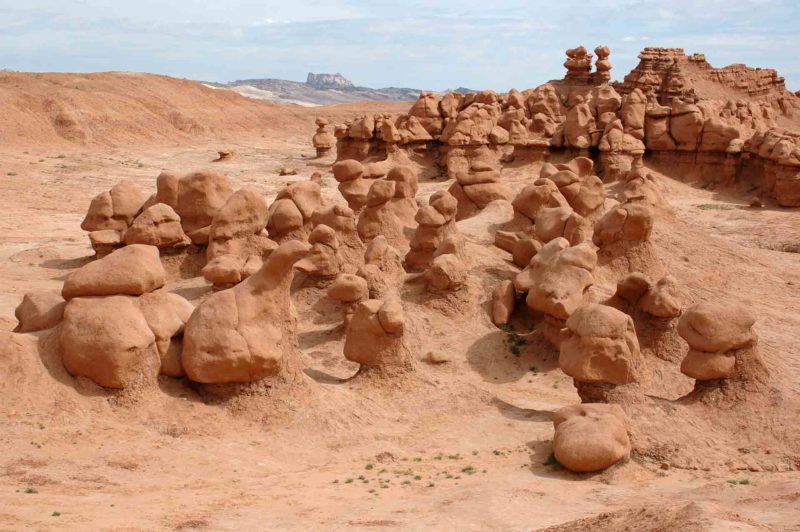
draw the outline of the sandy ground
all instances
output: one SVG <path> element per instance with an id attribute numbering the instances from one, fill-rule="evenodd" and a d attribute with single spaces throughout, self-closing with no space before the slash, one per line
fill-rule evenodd
<path id="1" fill-rule="evenodd" d="M 30 401 L 5 401 L 0 413 L 0 529 L 153 530 L 280 530 L 339 529 L 529 530 L 573 522 L 565 529 L 668 530 L 800 530 L 800 464 L 781 472 L 737 461 L 728 466 L 682 467 L 638 456 L 599 475 L 577 475 L 547 464 L 552 436 L 551 410 L 579 400 L 570 379 L 558 370 L 555 351 L 529 344 L 517 358 L 504 350 L 502 333 L 491 326 L 484 308 L 495 280 L 517 271 L 489 242 L 479 218 L 460 223 L 478 263 L 464 296 L 477 303 L 461 314 L 458 300 L 437 305 L 424 299 L 413 285 L 404 292 L 419 358 L 430 350 L 444 353 L 450 362 L 434 366 L 420 362 L 413 376 L 398 382 L 346 381 L 356 370 L 341 356 L 342 338 L 337 309 L 317 303 L 321 292 L 303 288 L 293 296 L 301 318 L 299 336 L 308 378 L 300 390 L 275 390 L 266 396 L 218 403 L 180 382 L 164 380 L 159 388 L 134 399 L 109 395 L 83 383 L 77 383 L 36 357 L 25 362 L 42 373 L 26 383 L 44 387 L 21 391 Z M 211 167 L 225 172 L 237 187 L 250 183 L 272 195 L 290 179 L 304 179 L 330 161 L 313 161 L 306 131 L 314 131 L 310 124 L 284 137 L 254 137 L 224 144 L 238 152 L 233 161 L 211 164 L 221 143 L 202 140 L 166 147 L 1 149 L 0 196 L 0 329 L 11 330 L 16 322 L 12 313 L 26 290 L 60 287 L 65 275 L 87 261 L 92 252 L 79 224 L 92 196 L 126 177 L 150 191 L 161 169 L 186 171 Z M 725 297 L 746 303 L 757 314 L 761 353 L 784 394 L 800 393 L 800 253 L 780 251 L 798 243 L 800 212 L 774 208 L 746 209 L 747 197 L 666 179 L 674 215 L 658 221 L 654 239 L 661 259 L 686 289 L 688 302 Z M 196 301 L 209 291 L 201 279 L 182 282 L 175 290 Z M 419 191 L 422 199 L 445 184 L 443 180 L 425 179 Z M 33 348 L 48 340 L 46 333 L 20 336 L 18 341 Z M 323 182 L 326 197 L 335 197 L 335 183 L 329 175 Z M 298 168 L 298 177 L 278 177 L 279 167 Z M 530 174 L 521 169 L 507 177 L 519 184 Z"/>

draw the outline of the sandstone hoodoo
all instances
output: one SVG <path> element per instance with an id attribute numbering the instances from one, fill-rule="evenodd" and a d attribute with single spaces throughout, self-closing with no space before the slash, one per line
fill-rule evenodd
<path id="1" fill-rule="evenodd" d="M 357 275 L 344 273 L 338 275 L 327 291 L 327 298 L 342 303 L 342 312 L 345 329 L 347 329 L 354 313 L 359 303 L 368 299 L 370 294 L 368 284 L 366 279 Z"/>
<path id="2" fill-rule="evenodd" d="M 213 218 L 209 232 L 209 239 L 206 254 L 207 263 L 202 271 L 205 278 L 213 284 L 235 284 L 259 269 L 264 256 L 269 254 L 277 245 L 267 237 L 265 228 L 268 214 L 266 202 L 261 194 L 253 188 L 245 187 L 233 193 Z"/>
<path id="3" fill-rule="evenodd" d="M 359 303 L 350 321 L 344 346 L 344 354 L 347 359 L 360 364 L 362 370 L 374 370 L 391 373 L 410 369 L 412 364 L 412 356 L 405 340 L 405 316 L 401 303 L 395 299 L 383 300 L 370 300 Z"/>
<path id="4" fill-rule="evenodd" d="M 316 132 L 312 140 L 312 143 L 318 157 L 322 157 L 330 151 L 335 141 L 334 137 L 326 128 L 329 123 L 327 119 L 320 117 L 318 117 L 315 121 L 317 128 Z"/>
<path id="5" fill-rule="evenodd" d="M 718 381 L 729 380 L 744 383 L 766 383 L 768 374 L 757 352 L 757 337 L 752 328 L 756 318 L 744 307 L 719 303 L 706 302 L 694 305 L 685 311 L 678 324 L 678 332 L 689 345 L 689 350 L 681 365 L 681 372 L 697 380 L 699 384 L 704 381 Z"/>
<path id="6" fill-rule="evenodd" d="M 308 242 L 311 247 L 308 255 L 295 265 L 297 269 L 316 279 L 331 279 L 337 276 L 345 265 L 340 252 L 340 244 L 336 232 L 331 228 L 323 224 L 319 224 L 313 229 L 308 238 Z"/>
<path id="7" fill-rule="evenodd" d="M 540 325 L 544 335 L 557 346 L 561 344 L 562 338 L 560 332 L 568 318 L 582 305 L 586 291 L 594 282 L 594 271 L 597 265 L 597 256 L 593 248 L 586 242 L 573 246 L 564 238 L 557 238 L 544 245 L 541 249 L 531 260 L 529 265 L 514 279 L 514 286 L 517 291 L 527 293 L 526 302 L 531 309 L 544 315 L 544 320 Z"/>
<path id="8" fill-rule="evenodd" d="M 641 379 L 644 363 L 641 355 L 634 325 L 631 317 L 610 306 L 591 304 L 577 309 L 566 321 L 566 330 L 562 332 L 562 340 L 560 344 L 559 367 L 568 375 L 573 377 L 578 393 L 584 401 L 600 400 L 604 399 L 604 391 L 610 387 L 634 383 Z"/>
<path id="9" fill-rule="evenodd" d="M 553 413 L 553 423 L 555 430 L 553 441 L 553 454 L 558 463 L 572 471 L 579 472 L 596 472 L 610 467 L 628 456 L 631 450 L 631 445 L 628 435 L 628 420 L 623 410 L 616 405 L 585 403 L 580 405 L 566 406 Z"/>
<path id="10" fill-rule="evenodd" d="M 439 191 L 430 196 L 428 205 L 419 209 L 414 217 L 418 225 L 409 243 L 410 249 L 405 258 L 406 265 L 413 270 L 425 269 L 430 265 L 438 249 L 447 238 L 458 233 L 455 221 L 457 209 L 457 199 L 447 191 Z"/>
<path id="11" fill-rule="evenodd" d="M 262 267 L 243 282 L 230 289 L 213 294 L 196 308 L 186 324 L 181 361 L 189 378 L 197 382 L 213 384 L 249 382 L 292 372 L 297 355 L 296 320 L 289 294 L 293 265 L 308 252 L 308 245 L 295 239 L 283 244 L 270 254 Z"/>
<path id="12" fill-rule="evenodd" d="M 494 199 L 505 198 L 508 192 L 496 173 L 475 172 L 473 160 L 497 168 L 513 161 L 541 160 L 546 153 L 565 151 L 588 156 L 593 149 L 604 181 L 622 180 L 642 155 L 677 169 L 698 168 L 701 179 L 734 181 L 745 176 L 783 206 L 800 206 L 798 165 L 792 163 L 797 133 L 778 130 L 771 135 L 784 138 L 778 150 L 774 141 L 761 148 L 766 131 L 800 112 L 800 98 L 786 89 L 784 81 L 774 70 L 734 65 L 723 68 L 712 68 L 701 54 L 686 55 L 682 49 L 646 48 L 640 55 L 640 64 L 620 83 L 611 81 L 610 47 L 598 46 L 594 51 L 597 59 L 592 72 L 592 54 L 582 46 L 567 50 L 566 77 L 525 91 L 511 90 L 503 95 L 489 90 L 463 95 L 450 92 L 440 95 L 423 91 L 406 115 L 365 115 L 337 126 L 337 159 L 368 160 L 401 149 L 425 150 L 445 166 L 449 175 L 457 180 L 450 191 L 459 199 L 459 220 Z"/>
<path id="13" fill-rule="evenodd" d="M 295 239 L 305 240 L 312 229 L 311 218 L 315 210 L 322 206 L 321 190 L 319 185 L 312 181 L 306 181 L 289 184 L 277 194 L 274 202 L 270 205 L 267 226 L 269 237 L 276 242 L 281 243 Z"/>

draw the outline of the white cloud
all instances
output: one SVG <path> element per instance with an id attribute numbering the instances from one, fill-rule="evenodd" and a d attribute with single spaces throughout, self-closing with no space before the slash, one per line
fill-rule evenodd
<path id="1" fill-rule="evenodd" d="M 134 3 L 103 0 L 68 2 L 61 0 L 29 0 L 0 7 L 4 30 L 0 35 L 0 67 L 48 70 L 142 70 L 198 79 L 225 80 L 255 77 L 275 77 L 303 80 L 307 71 L 340 71 L 358 84 L 375 86 L 398 85 L 437 89 L 462 85 L 478 88 L 525 88 L 563 75 L 563 50 L 581 44 L 591 48 L 601 43 L 611 46 L 614 77 L 620 78 L 636 64 L 638 51 L 645 46 L 681 46 L 690 51 L 705 52 L 711 63 L 745 62 L 784 70 L 791 84 L 800 82 L 794 57 L 785 51 L 797 49 L 796 24 L 800 10 L 796 0 L 671 0 L 666 8 L 664 0 L 565 0 L 545 3 L 516 0 L 488 3 L 484 0 L 411 0 L 402 4 L 387 0 L 318 0 L 291 2 L 270 0 L 188 1 L 138 0 Z"/>

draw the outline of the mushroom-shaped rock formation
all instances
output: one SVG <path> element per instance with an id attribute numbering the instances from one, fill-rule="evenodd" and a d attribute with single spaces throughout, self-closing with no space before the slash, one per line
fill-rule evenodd
<path id="1" fill-rule="evenodd" d="M 601 179 L 593 174 L 594 161 L 585 157 L 578 157 L 565 164 L 552 165 L 548 163 L 543 166 L 540 173 L 540 178 L 548 179 L 553 182 L 570 207 L 583 217 L 591 217 L 601 211 L 606 198 L 605 189 Z"/>
<path id="2" fill-rule="evenodd" d="M 557 238 L 566 238 L 573 246 L 590 239 L 592 230 L 591 222 L 567 206 L 567 207 L 544 208 L 539 211 L 534 226 L 536 238 L 545 244 Z"/>
<path id="3" fill-rule="evenodd" d="M 594 472 L 604 470 L 630 455 L 631 447 L 627 427 L 627 418 L 623 410 L 617 405 L 585 403 L 561 408 L 553 413 L 553 422 L 555 430 L 553 442 L 553 453 L 556 460 L 564 467 L 575 472 Z"/>
<path id="4" fill-rule="evenodd" d="M 552 180 L 544 178 L 539 178 L 533 183 L 523 188 L 514 199 L 512 204 L 516 212 L 521 214 L 532 221 L 534 221 L 540 211 L 545 208 L 569 207 L 569 203 Z"/>
<path id="5" fill-rule="evenodd" d="M 159 258 L 158 247 L 135 244 L 117 250 L 103 258 L 85 265 L 69 275 L 62 288 L 62 296 L 67 300 L 77 297 L 115 295 L 119 294 L 132 295 L 140 295 L 162 287 L 166 281 L 166 274 Z"/>
<path id="6" fill-rule="evenodd" d="M 681 372 L 699 381 L 714 381 L 722 379 L 729 379 L 739 381 L 766 381 L 767 371 L 760 359 L 756 347 L 756 335 L 752 328 L 756 318 L 743 306 L 721 302 L 714 303 L 706 302 L 691 306 L 682 315 L 678 323 L 678 333 L 689 345 L 689 351 L 681 365 Z"/>
<path id="7" fill-rule="evenodd" d="M 596 304 L 590 304 L 577 309 L 566 321 L 566 328 L 560 348 L 559 365 L 563 372 L 575 379 L 579 394 L 583 398 L 581 383 L 620 385 L 639 381 L 643 363 L 633 322 L 630 316 L 612 307 Z"/>
<path id="8" fill-rule="evenodd" d="M 295 239 L 305 240 L 311 229 L 311 218 L 314 212 L 322 205 L 321 190 L 319 185 L 312 181 L 301 181 L 288 185 L 278 193 L 274 201 L 270 206 L 267 227 L 270 238 L 279 243 Z"/>
<path id="9" fill-rule="evenodd" d="M 344 354 L 346 358 L 361 365 L 361 370 L 370 369 L 389 373 L 411 369 L 412 365 L 412 357 L 404 339 L 405 319 L 403 308 L 399 300 L 391 299 L 385 301 L 370 299 L 359 304 L 353 315 L 348 328 L 344 348 Z"/>
<path id="10" fill-rule="evenodd" d="M 417 100 L 412 106 L 408 113 L 409 116 L 416 117 L 429 135 L 436 136 L 442 131 L 442 121 L 438 98 L 435 92 L 422 91 Z"/>
<path id="11" fill-rule="evenodd" d="M 598 129 L 602 129 L 611 122 L 605 118 L 615 117 L 621 106 L 622 98 L 612 86 L 607 84 L 603 84 L 593 88 L 591 92 L 590 105 L 594 107 L 594 113 L 598 120 Z"/>
<path id="12" fill-rule="evenodd" d="M 630 171 L 622 178 L 624 185 L 618 196 L 620 203 L 642 203 L 657 208 L 662 208 L 668 205 L 667 201 L 664 196 L 664 185 L 658 180 L 656 176 L 647 170 L 644 165 L 641 157 L 637 157 L 633 160 Z"/>
<path id="13" fill-rule="evenodd" d="M 364 266 L 358 269 L 358 275 L 366 279 L 369 290 L 370 298 L 375 299 L 384 298 L 389 294 L 396 291 L 405 278 L 405 271 L 402 263 L 402 259 L 398 252 L 391 246 L 383 235 L 379 235 L 370 242 L 364 253 Z"/>
<path id="14" fill-rule="evenodd" d="M 679 316 L 681 312 L 681 299 L 677 281 L 674 277 L 668 275 L 659 280 L 658 282 L 651 284 L 638 302 L 639 307 L 645 312 L 650 315 L 659 318 L 673 318 Z"/>
<path id="15" fill-rule="evenodd" d="M 614 282 L 631 272 L 641 272 L 653 279 L 660 279 L 667 273 L 650 238 L 654 222 L 654 209 L 647 204 L 642 202 L 620 204 L 613 207 L 596 222 L 594 228 L 593 241 L 599 248 L 598 252 L 599 263 L 604 266 L 603 274 L 606 279 Z"/>
<path id="16" fill-rule="evenodd" d="M 406 226 L 416 227 L 415 217 L 418 207 L 415 198 L 418 187 L 418 182 L 416 170 L 412 166 L 403 165 L 393 167 L 386 175 L 385 180 L 396 182 L 394 196 L 390 201 L 390 206 L 399 220 Z"/>
<path id="17" fill-rule="evenodd" d="M 580 305 L 584 292 L 593 282 L 593 273 L 597 260 L 595 252 L 588 243 L 570 247 L 569 242 L 563 238 L 557 238 L 547 243 L 533 258 L 528 267 L 517 275 L 514 282 L 516 290 L 529 293 L 526 300 L 531 309 L 551 315 L 559 319 L 566 320 Z"/>
<path id="18" fill-rule="evenodd" d="M 292 240 L 281 245 L 268 256 L 261 269 L 233 288 L 212 294 L 195 309 L 185 327 L 182 363 L 188 377 L 196 382 L 217 384 L 236 382 L 248 382 L 281 375 L 291 370 L 291 363 L 296 351 L 296 320 L 289 294 L 293 265 L 308 252 L 308 244 L 297 240 Z"/>
<path id="19" fill-rule="evenodd" d="M 339 274 L 343 266 L 343 260 L 339 252 L 340 246 L 336 232 L 331 228 L 323 224 L 314 227 L 308 238 L 308 242 L 311 246 L 309 253 L 295 265 L 296 268 L 314 279 L 332 279 Z"/>
<path id="20" fill-rule="evenodd" d="M 216 172 L 204 171 L 191 173 L 180 178 L 177 185 L 176 203 L 173 207 L 180 218 L 183 229 L 187 236 L 196 244 L 207 244 L 211 224 L 216 213 L 227 201 L 234 191 L 225 175 Z"/>
<path id="21" fill-rule="evenodd" d="M 500 282 L 492 293 L 491 308 L 491 316 L 492 322 L 496 325 L 503 325 L 508 324 L 515 307 L 515 302 L 516 294 L 512 280 L 505 280 Z"/>
<path id="22" fill-rule="evenodd" d="M 133 221 L 141 209 L 146 199 L 137 185 L 127 180 L 122 180 L 108 191 L 101 193 L 92 199 L 86 215 L 81 225 L 82 230 L 89 231 L 109 230 L 124 231 Z"/>
<path id="23" fill-rule="evenodd" d="M 328 153 L 331 149 L 335 141 L 334 136 L 329 131 L 325 130 L 329 123 L 327 119 L 318 116 L 315 121 L 317 129 L 312 139 L 312 143 L 318 157 L 320 157 Z"/>
<path id="24" fill-rule="evenodd" d="M 18 325 L 13 332 L 25 333 L 48 329 L 58 324 L 61 320 L 64 312 L 65 302 L 60 293 L 54 290 L 43 290 L 25 293 L 21 302 L 15 309 L 15 316 L 18 321 Z"/>
<path id="25" fill-rule="evenodd" d="M 64 309 L 64 318 L 58 330 L 58 337 L 62 361 L 67 372 L 74 376 L 84 376 L 103 387 L 123 389 L 138 383 L 153 382 L 159 373 L 161 362 L 156 344 L 156 337 L 138 306 L 136 298 L 128 296 L 109 296 L 105 297 L 78 297 L 69 301 Z"/>
<path id="26" fill-rule="evenodd" d="M 646 275 L 640 272 L 632 272 L 618 281 L 615 297 L 629 306 L 635 306 L 650 316 L 658 318 L 673 318 L 679 316 L 681 312 L 681 297 L 677 282 L 674 277 L 667 275 L 657 282 L 653 284 Z"/>
<path id="27" fill-rule="evenodd" d="M 467 268 L 463 261 L 454 254 L 442 254 L 433 258 L 430 266 L 423 275 L 429 289 L 436 291 L 453 291 L 461 287 L 466 283 L 467 277 Z"/>
<path id="28" fill-rule="evenodd" d="M 533 258 L 527 268 L 518 274 L 514 280 L 515 290 L 527 293 L 526 302 L 531 309 L 543 313 L 545 318 L 540 327 L 545 337 L 557 346 L 561 343 L 560 331 L 564 323 L 583 302 L 584 293 L 594 282 L 594 271 L 597 264 L 597 256 L 590 243 L 584 243 L 571 247 L 565 238 L 557 238 L 547 243 Z"/>
<path id="29" fill-rule="evenodd" d="M 355 214 L 351 208 L 341 204 L 334 204 L 330 205 L 324 205 L 315 210 L 311 219 L 312 226 L 325 225 L 333 229 L 336 233 L 337 239 L 340 245 L 340 252 L 344 261 L 348 264 L 360 264 L 363 258 L 365 247 L 357 232 Z"/>
<path id="30" fill-rule="evenodd" d="M 336 301 L 342 304 L 342 311 L 345 330 L 349 327 L 349 324 L 357 306 L 361 302 L 369 299 L 369 291 L 367 280 L 357 275 L 349 274 L 339 274 L 328 289 L 326 294 L 329 299 Z"/>
<path id="31" fill-rule="evenodd" d="M 609 58 L 611 52 L 608 46 L 602 45 L 595 48 L 594 51 L 597 58 L 595 63 L 596 69 L 594 76 L 596 81 L 607 82 L 610 80 L 612 66 L 608 58 Z"/>
<path id="32" fill-rule="evenodd" d="M 567 59 L 563 66 L 568 70 L 565 79 L 570 80 L 582 81 L 584 82 L 589 80 L 591 73 L 591 68 L 592 54 L 587 51 L 582 45 L 576 48 L 566 50 Z"/>
<path id="33" fill-rule="evenodd" d="M 405 248 L 407 244 L 403 230 L 404 224 L 397 216 L 389 201 L 394 198 L 397 182 L 381 179 L 373 181 L 368 193 L 366 207 L 360 214 L 357 225 L 358 234 L 364 242 L 368 242 L 380 235 L 384 235 L 391 245 L 400 248 Z"/>
<path id="34" fill-rule="evenodd" d="M 498 200 L 512 201 L 514 195 L 506 186 L 498 182 L 500 176 L 495 170 L 481 168 L 478 172 L 473 167 L 473 172 L 457 172 L 456 181 L 448 190 L 458 203 L 456 218 L 458 220 L 464 219 L 473 215 L 487 206 L 490 202 Z"/>
<path id="35" fill-rule="evenodd" d="M 185 247 L 191 244 L 191 240 L 185 234 L 181 225 L 181 219 L 171 206 L 161 203 L 156 203 L 146 208 L 135 218 L 130 226 L 124 233 L 124 241 L 125 245 L 140 244 L 154 246 L 160 248 L 172 248 Z"/>
<path id="36" fill-rule="evenodd" d="M 597 221 L 594 227 L 593 241 L 599 248 L 620 241 L 644 241 L 649 240 L 653 225 L 654 214 L 652 209 L 647 205 L 639 203 L 629 203 L 620 205 L 610 210 Z"/>
<path id="37" fill-rule="evenodd" d="M 70 300 L 66 305 L 58 332 L 58 341 L 64 367 L 72 375 L 86 377 L 101 386 L 111 388 L 127 388 L 133 385 L 151 383 L 159 373 L 177 378 L 184 375 L 180 360 L 183 328 L 193 309 L 190 303 L 178 295 L 161 291 L 157 291 L 137 297 L 118 295 L 99 297 L 78 297 Z"/>
<path id="38" fill-rule="evenodd" d="M 645 151 L 645 145 L 641 140 L 625 132 L 621 120 L 615 119 L 604 127 L 603 135 L 599 144 L 599 148 L 606 181 L 614 181 L 623 177 L 630 171 L 633 160 L 643 155 Z"/>
<path id="39" fill-rule="evenodd" d="M 259 191 L 251 187 L 244 187 L 234 193 L 215 215 L 209 231 L 209 241 L 207 251 L 207 264 L 203 269 L 203 274 L 206 280 L 216 285 L 236 284 L 260 267 L 263 257 L 276 248 L 277 244 L 268 238 L 265 230 L 268 214 L 266 202 Z"/>
<path id="40" fill-rule="evenodd" d="M 416 215 L 416 221 L 418 225 L 410 241 L 410 249 L 405 258 L 407 266 L 413 270 L 419 270 L 427 268 L 431 262 L 437 249 L 448 236 L 458 233 L 458 229 L 455 223 L 455 219 L 457 207 L 457 199 L 445 190 L 440 190 L 430 196 L 428 205 L 419 209 Z"/>
<path id="41" fill-rule="evenodd" d="M 372 182 L 364 177 L 364 165 L 358 161 L 352 159 L 348 159 L 337 162 L 333 165 L 332 169 L 334 177 L 339 183 L 338 189 L 352 210 L 357 212 L 366 206 L 367 195 Z"/>

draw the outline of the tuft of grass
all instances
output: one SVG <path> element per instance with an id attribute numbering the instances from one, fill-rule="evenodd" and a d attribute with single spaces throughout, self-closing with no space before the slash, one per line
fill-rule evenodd
<path id="1" fill-rule="evenodd" d="M 366 470 L 372 470 L 374 467 L 374 465 L 370 463 L 367 463 L 365 467 Z"/>
<path id="2" fill-rule="evenodd" d="M 16 176 L 19 175 L 15 172 L 9 172 L 8 171 L 7 176 Z"/>
<path id="3" fill-rule="evenodd" d="M 34 488 L 30 487 L 29 487 L 25 489 L 24 493 L 29 494 L 38 494 L 38 490 Z"/>
<path id="4" fill-rule="evenodd" d="M 504 341 L 507 348 L 513 355 L 518 356 L 520 355 L 520 347 L 526 344 L 526 340 L 514 331 L 510 324 L 503 324 L 498 327 L 506 334 Z"/>
<path id="5" fill-rule="evenodd" d="M 416 479 L 417 481 L 422 479 L 423 478 L 419 475 L 416 475 L 413 477 L 415 481 Z"/>
<path id="6" fill-rule="evenodd" d="M 462 473 L 465 473 L 469 475 L 475 474 L 477 471 L 477 469 L 471 465 L 469 465 L 461 469 Z"/>
<path id="7" fill-rule="evenodd" d="M 699 204 L 695 206 L 702 210 L 732 210 L 733 208 L 732 206 L 724 204 Z"/>
<path id="8" fill-rule="evenodd" d="M 554 455 L 555 454 L 551 452 L 544 463 L 544 465 L 553 467 L 557 469 L 559 469 L 563 467 L 561 465 L 558 461 Z"/>
<path id="9" fill-rule="evenodd" d="M 351 478 L 349 478 L 344 481 L 346 482 L 344 483 L 349 484 L 353 482 L 353 479 Z"/>
<path id="10" fill-rule="evenodd" d="M 61 513 L 57 511 L 53 511 L 55 512 L 52 512 L 51 516 L 57 517 L 61 515 Z"/>

